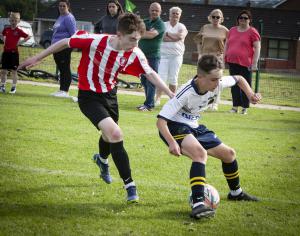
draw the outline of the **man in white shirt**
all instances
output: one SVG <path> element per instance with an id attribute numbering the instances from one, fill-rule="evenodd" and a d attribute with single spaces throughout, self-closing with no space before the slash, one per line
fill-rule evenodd
<path id="1" fill-rule="evenodd" d="M 221 63 L 215 55 L 203 55 L 198 63 L 197 75 L 182 86 L 175 96 L 165 104 L 158 116 L 157 126 L 159 130 L 161 139 L 169 146 L 169 152 L 176 156 L 184 155 L 192 159 L 192 163 L 190 171 L 190 182 L 192 193 L 193 206 L 192 208 L 191 217 L 198 219 L 204 217 L 209 217 L 214 215 L 214 210 L 204 204 L 205 167 L 208 155 L 221 159 L 223 171 L 230 189 L 228 196 L 228 200 L 236 200 L 257 201 L 257 198 L 249 195 L 242 190 L 240 186 L 238 166 L 234 149 L 221 142 L 214 132 L 209 130 L 203 125 L 197 124 L 200 117 L 199 112 L 216 99 L 219 90 L 226 87 L 230 87 L 237 84 L 246 94 L 250 101 L 255 104 L 261 100 L 260 94 L 255 94 L 242 76 L 226 76 L 222 77 L 223 72 Z"/>

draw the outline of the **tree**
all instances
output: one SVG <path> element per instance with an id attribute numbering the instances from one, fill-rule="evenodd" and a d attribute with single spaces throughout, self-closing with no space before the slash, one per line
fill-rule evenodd
<path id="1" fill-rule="evenodd" d="M 37 7 L 38 11 L 37 13 L 44 10 L 47 7 L 48 3 L 44 1 L 38 0 L 0 0 L 0 16 L 3 17 L 7 17 L 8 13 L 8 12 L 13 11 L 20 12 L 21 14 L 21 18 L 24 20 L 29 20 L 29 21 L 33 20 L 35 16 L 36 18 L 35 6 L 37 2 Z"/>

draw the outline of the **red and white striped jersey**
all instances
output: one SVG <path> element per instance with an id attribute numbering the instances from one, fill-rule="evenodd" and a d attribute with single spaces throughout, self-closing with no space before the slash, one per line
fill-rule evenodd
<path id="1" fill-rule="evenodd" d="M 149 74 L 153 72 L 152 68 L 148 64 L 147 60 L 143 52 L 137 47 L 129 51 L 119 50 L 114 50 L 109 43 L 110 38 L 114 36 L 110 35 L 104 34 L 89 34 L 84 31 L 79 31 L 71 37 L 69 41 L 69 48 L 77 48 L 82 50 L 82 55 L 78 69 L 79 82 L 78 87 L 81 90 L 90 90 L 99 93 L 104 93 L 113 89 L 117 83 L 118 74 L 120 73 L 132 75 L 137 77 L 143 74 Z"/>

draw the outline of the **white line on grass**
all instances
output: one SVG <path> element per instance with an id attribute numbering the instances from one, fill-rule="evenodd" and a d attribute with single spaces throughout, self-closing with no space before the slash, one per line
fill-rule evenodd
<path id="1" fill-rule="evenodd" d="M 69 171 L 61 170 L 52 170 L 44 168 L 40 168 L 32 167 L 17 165 L 10 163 L 0 162 L 0 167 L 13 169 L 19 171 L 28 172 L 45 175 L 58 175 L 62 176 L 81 177 L 93 178 L 97 175 L 94 173 L 82 173 Z M 186 186 L 182 186 L 178 184 L 173 184 L 169 183 L 163 184 L 165 183 L 158 183 L 154 184 L 149 181 L 143 181 L 138 180 L 140 181 L 134 181 L 145 186 L 150 187 L 160 188 L 167 189 L 183 189 L 187 191 L 190 189 Z M 123 183 L 120 178 L 114 178 L 114 182 L 121 183 Z"/>
<path id="2" fill-rule="evenodd" d="M 87 177 L 92 178 L 96 175 L 93 173 L 81 173 L 69 171 L 57 170 L 51 170 L 44 168 L 28 167 L 17 165 L 10 163 L 1 162 L 0 167 L 15 169 L 15 170 L 22 171 L 30 172 L 39 174 L 52 175 L 72 176 L 81 177 Z M 148 187 L 156 188 L 169 189 L 177 189 L 183 190 L 187 192 L 190 189 L 186 186 L 181 186 L 177 184 L 173 184 L 169 183 L 166 184 L 162 183 L 155 183 L 155 184 L 148 181 L 139 180 L 138 183 Z M 274 202 L 288 204 L 300 204 L 300 201 L 294 200 L 275 199 L 273 198 L 259 198 L 264 202 Z M 115 180 L 113 181 L 118 183 L 123 182 L 119 179 Z"/>

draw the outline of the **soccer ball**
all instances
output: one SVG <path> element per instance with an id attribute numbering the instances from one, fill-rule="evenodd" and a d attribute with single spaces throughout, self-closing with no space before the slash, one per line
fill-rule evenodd
<path id="1" fill-rule="evenodd" d="M 211 209 L 215 209 L 217 208 L 220 201 L 220 197 L 218 191 L 217 192 L 216 188 L 209 184 L 205 184 L 204 189 L 204 204 L 207 206 L 213 208 Z M 193 206 L 192 193 L 190 193 L 189 198 L 189 203 L 192 209 Z"/>

